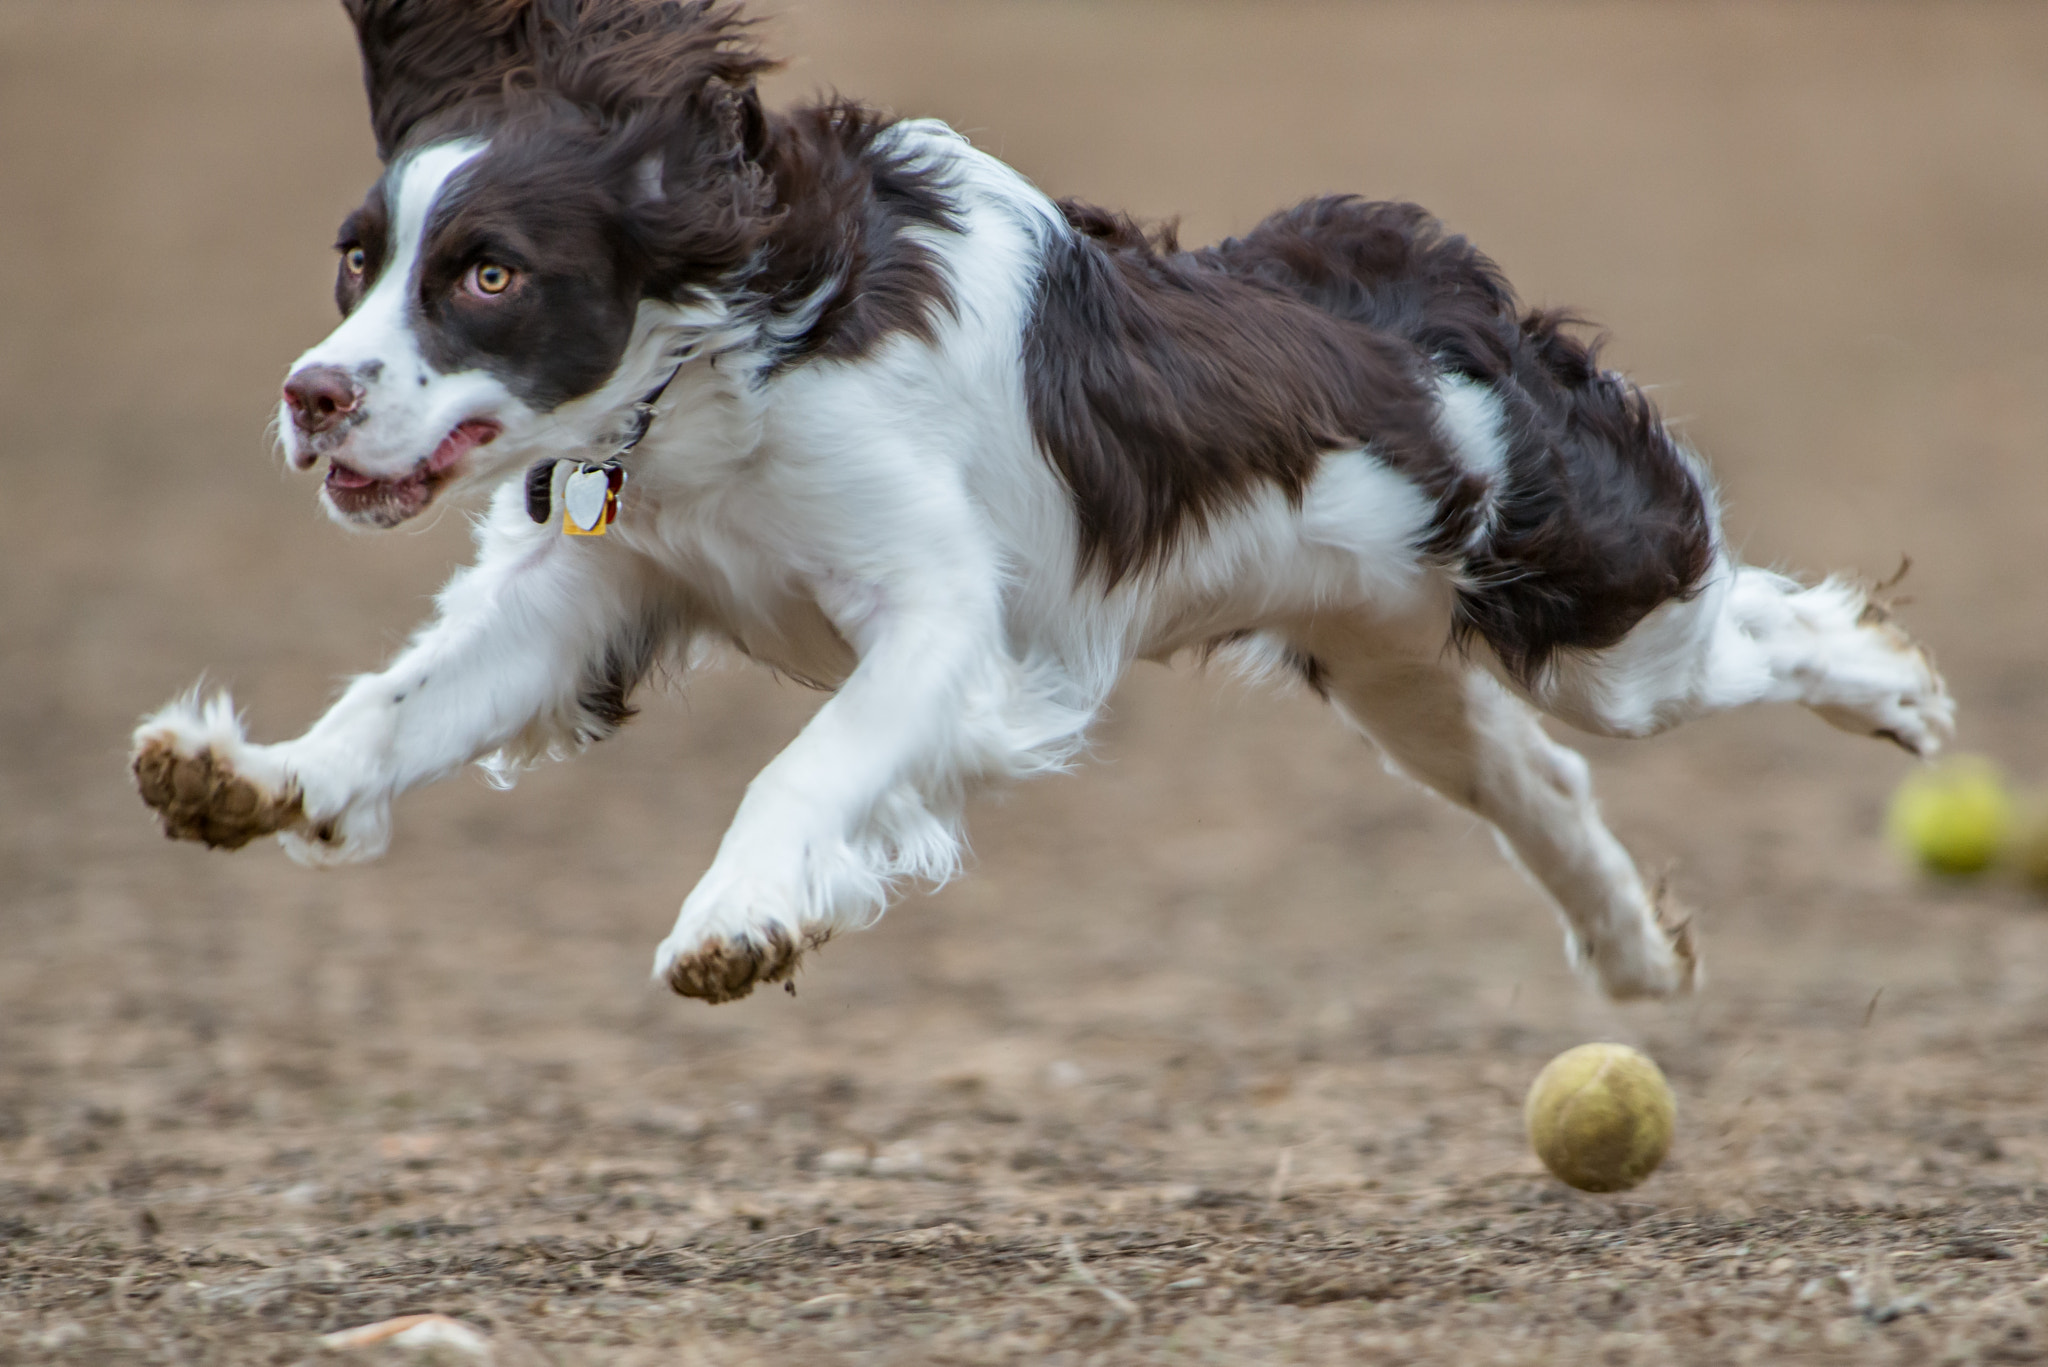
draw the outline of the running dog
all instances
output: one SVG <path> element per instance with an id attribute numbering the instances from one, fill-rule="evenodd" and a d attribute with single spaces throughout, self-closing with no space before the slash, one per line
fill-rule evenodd
<path id="1" fill-rule="evenodd" d="M 1219 653 L 1300 677 L 1404 773 L 1484 818 L 1563 914 L 1571 959 L 1613 998 L 1664 997 L 1694 985 L 1697 955 L 1598 815 L 1584 760 L 1545 735 L 1542 715 L 1599 735 L 1637 737 L 1753 701 L 1799 702 L 1839 727 L 1931 756 L 1951 731 L 1952 704 L 1932 664 L 1865 588 L 1841 577 L 1810 584 L 1739 563 L 1723 541 L 1710 479 L 1637 386 L 1606 368 L 1567 315 L 1525 311 L 1493 262 L 1416 206 L 1333 196 L 1284 210 L 1241 237 L 1194 251 L 1109 210 L 1054 199 L 947 127 L 837 101 L 766 111 L 755 81 L 770 65 L 736 6 L 707 0 L 343 0 L 359 34 L 382 176 L 339 232 L 338 329 L 298 360 L 283 388 L 281 439 L 294 468 L 325 466 L 323 504 L 345 526 L 389 529 L 470 491 L 487 492 L 474 561 L 441 591 L 436 616 L 384 671 L 363 676 L 298 740 L 252 743 L 226 696 L 177 700 L 135 731 L 133 774 L 170 836 L 232 849 L 270 833 L 309 865 L 371 859 L 387 848 L 395 797 L 476 761 L 500 782 L 613 734 L 649 671 L 722 644 L 833 695 L 756 780 L 654 962 L 676 992 L 717 1003 L 790 978 L 810 949 L 877 918 L 896 889 L 954 875 L 970 789 L 1067 765 L 1131 661 Z"/>

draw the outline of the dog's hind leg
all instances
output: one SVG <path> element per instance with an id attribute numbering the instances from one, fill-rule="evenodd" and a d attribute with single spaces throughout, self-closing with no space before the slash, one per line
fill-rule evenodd
<path id="1" fill-rule="evenodd" d="M 1736 561 L 1725 544 L 1710 482 L 1697 458 L 1671 436 L 1648 398 L 1624 377 L 1599 367 L 1595 349 L 1573 338 L 1561 317 L 1536 313 L 1521 320 L 1508 373 L 1485 388 L 1446 386 L 1445 400 L 1460 394 L 1459 450 L 1472 469 L 1491 471 L 1493 482 L 1465 542 L 1451 551 L 1462 633 L 1475 650 L 1482 640 L 1502 675 L 1545 711 L 1593 733 L 1644 736 L 1701 715 L 1764 700 L 1801 703 L 1842 729 L 1886 738 L 1923 757 L 1936 752 L 1952 730 L 1953 706 L 1927 655 L 1898 628 L 1871 592 L 1839 577 L 1812 587 Z"/>
<path id="2" fill-rule="evenodd" d="M 1326 626 L 1296 640 L 1336 709 L 1381 748 L 1391 767 L 1491 822 L 1512 858 L 1552 897 L 1566 926 L 1568 954 L 1609 996 L 1618 1000 L 1667 996 L 1691 990 L 1699 972 L 1688 926 L 1665 924 L 1631 857 L 1601 821 L 1584 758 L 1547 737 L 1533 711 L 1486 671 L 1423 639 L 1391 648 L 1385 637 L 1368 629 L 1355 633 Z"/>
<path id="3" fill-rule="evenodd" d="M 1606 735 L 1645 736 L 1701 715 L 1756 702 L 1801 703 L 1841 730 L 1888 739 L 1920 757 L 1931 757 L 1952 734 L 1954 705 L 1927 652 L 1908 637 L 1870 592 L 1840 577 L 1808 587 L 1775 572 L 1722 561 L 1691 599 L 1669 602 L 1646 617 L 1621 642 L 1603 651 L 1562 652 L 1532 681 L 1528 693 L 1542 709 L 1582 729 Z"/>

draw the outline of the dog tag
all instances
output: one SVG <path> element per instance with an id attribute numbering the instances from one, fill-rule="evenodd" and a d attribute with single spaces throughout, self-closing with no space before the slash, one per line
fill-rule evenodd
<path id="1" fill-rule="evenodd" d="M 566 478 L 563 495 L 565 511 L 564 531 L 567 535 L 603 536 L 614 516 L 614 492 L 609 473 L 604 467 L 580 467 Z"/>

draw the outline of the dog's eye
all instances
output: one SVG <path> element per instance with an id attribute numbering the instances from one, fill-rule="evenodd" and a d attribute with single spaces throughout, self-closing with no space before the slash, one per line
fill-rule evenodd
<path id="1" fill-rule="evenodd" d="M 364 248 L 359 246 L 349 248 L 344 252 L 343 259 L 345 268 L 349 275 L 359 277 L 365 273 L 368 262 L 367 253 Z"/>
<path id="2" fill-rule="evenodd" d="M 515 272 L 510 268 L 494 262 L 484 262 L 472 268 L 465 282 L 471 292 L 486 297 L 502 296 L 514 284 Z"/>

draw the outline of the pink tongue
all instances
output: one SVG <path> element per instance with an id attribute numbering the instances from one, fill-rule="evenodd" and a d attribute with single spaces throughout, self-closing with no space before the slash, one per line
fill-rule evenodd
<path id="1" fill-rule="evenodd" d="M 470 450 L 494 440 L 500 430 L 496 424 L 479 420 L 471 420 L 461 424 L 447 436 L 429 459 L 427 468 L 432 472 L 438 474 L 452 467 Z"/>
<path id="2" fill-rule="evenodd" d="M 471 450 L 495 440 L 502 430 L 498 424 L 485 420 L 470 420 L 461 424 L 446 436 L 422 468 L 418 467 L 410 474 L 400 478 L 383 479 L 363 474 L 339 463 L 329 462 L 328 482 L 336 488 L 359 489 L 382 483 L 405 484 L 429 474 L 441 474 L 453 467 Z"/>

